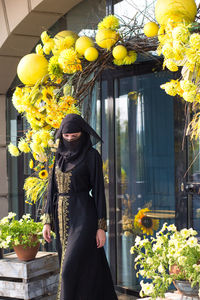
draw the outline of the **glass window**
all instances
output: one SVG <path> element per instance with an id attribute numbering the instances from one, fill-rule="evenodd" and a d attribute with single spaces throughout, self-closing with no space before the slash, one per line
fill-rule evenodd
<path id="1" fill-rule="evenodd" d="M 160 89 L 160 84 L 167 79 L 154 74 L 143 75 L 127 77 L 115 80 L 115 112 L 116 168 L 116 197 L 117 253 L 117 284 L 138 290 L 140 278 L 136 278 L 136 274 L 134 268 L 134 258 L 130 253 L 130 249 L 137 234 L 148 234 L 153 235 L 161 227 L 164 222 L 171 223 L 175 223 L 175 195 L 174 184 L 175 180 L 174 175 L 174 129 L 173 98 L 168 96 Z"/>

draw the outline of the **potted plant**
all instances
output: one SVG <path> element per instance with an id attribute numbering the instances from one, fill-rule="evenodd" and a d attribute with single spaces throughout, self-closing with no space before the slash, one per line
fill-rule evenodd
<path id="1" fill-rule="evenodd" d="M 200 245 L 197 238 L 194 236 L 198 233 L 191 228 L 178 231 L 175 225 L 169 225 L 168 227 L 166 222 L 160 231 L 156 233 L 156 237 L 145 238 L 145 236 L 142 238 L 137 236 L 135 240 L 135 245 L 131 247 L 130 254 L 136 254 L 135 261 L 135 268 L 138 269 L 137 275 L 140 275 L 148 281 L 141 280 L 141 290 L 140 295 L 143 296 L 145 295 L 150 296 L 155 299 L 157 297 L 164 297 L 172 282 L 174 282 L 178 290 L 182 286 L 181 292 L 188 296 L 189 295 L 194 295 L 199 293 L 200 275 Z"/>
<path id="2" fill-rule="evenodd" d="M 34 259 L 38 251 L 40 243 L 44 244 L 44 241 L 42 237 L 42 232 L 43 226 L 42 222 L 35 222 L 30 216 L 30 214 L 23 215 L 20 220 L 16 220 L 16 214 L 11 212 L 8 215 L 0 220 L 0 248 L 13 248 L 17 255 L 20 260 L 28 261 L 29 260 Z"/>

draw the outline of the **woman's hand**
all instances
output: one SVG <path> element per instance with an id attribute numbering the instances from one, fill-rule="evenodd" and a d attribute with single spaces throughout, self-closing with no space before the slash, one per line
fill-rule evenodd
<path id="1" fill-rule="evenodd" d="M 43 228 L 43 236 L 45 240 L 49 243 L 51 242 L 51 226 L 49 224 L 45 224 Z"/>
<path id="2" fill-rule="evenodd" d="M 106 241 L 106 234 L 104 230 L 102 229 L 98 229 L 96 235 L 97 248 L 99 248 L 103 247 Z"/>

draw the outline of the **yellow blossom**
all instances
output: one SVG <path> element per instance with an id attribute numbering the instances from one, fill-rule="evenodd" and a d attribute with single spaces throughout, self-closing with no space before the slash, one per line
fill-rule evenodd
<path id="1" fill-rule="evenodd" d="M 167 42 L 169 43 L 165 43 L 162 48 L 162 52 L 166 59 L 174 58 L 174 54 L 173 50 L 172 43 L 171 43 Z"/>
<path id="2" fill-rule="evenodd" d="M 196 92 L 192 91 L 193 92 L 184 92 L 183 95 L 183 99 L 186 101 L 191 103 L 195 101 L 196 96 Z"/>
<path id="3" fill-rule="evenodd" d="M 163 66 L 166 66 L 170 71 L 174 72 L 178 71 L 178 67 L 176 63 L 171 59 L 167 59 L 163 64 Z"/>
<path id="4" fill-rule="evenodd" d="M 36 47 L 35 52 L 40 55 L 43 55 L 43 49 L 41 44 L 38 44 Z"/>
<path id="5" fill-rule="evenodd" d="M 8 150 L 12 156 L 17 156 L 15 157 L 19 156 L 20 153 L 18 149 L 14 144 L 10 143 L 8 146 Z"/>
<path id="6" fill-rule="evenodd" d="M 176 96 L 177 93 L 178 95 L 180 88 L 180 84 L 178 80 L 171 80 L 171 81 L 161 85 L 160 87 L 165 90 L 166 93 L 172 96 Z"/>
<path id="7" fill-rule="evenodd" d="M 43 46 L 43 50 L 46 55 L 49 55 L 52 50 L 54 46 L 54 40 L 50 38 L 48 42 L 44 44 L 46 45 Z"/>
<path id="8" fill-rule="evenodd" d="M 175 27 L 172 32 L 172 38 L 175 40 L 182 41 L 180 42 L 186 43 L 188 41 L 190 34 L 190 33 L 187 27 L 183 24 L 179 24 L 179 26 Z"/>
<path id="9" fill-rule="evenodd" d="M 132 64 L 136 61 L 137 57 L 137 53 L 134 51 L 128 51 L 128 55 L 123 59 L 123 63 L 126 65 Z"/>
<path id="10" fill-rule="evenodd" d="M 77 71 L 82 71 L 82 68 L 80 59 L 79 59 L 77 54 L 74 49 L 70 48 L 70 49 L 63 50 L 60 54 L 59 59 L 58 57 L 58 62 L 60 66 L 63 70 L 64 73 L 71 74 L 75 73 Z"/>
<path id="11" fill-rule="evenodd" d="M 198 87 L 189 80 L 181 80 L 180 83 L 180 85 L 184 92 L 193 92 L 195 93 L 197 88 Z"/>
<path id="12" fill-rule="evenodd" d="M 122 59 L 114 59 L 113 62 L 114 64 L 119 66 L 124 64 L 124 60 Z"/>
<path id="13" fill-rule="evenodd" d="M 29 165 L 30 169 L 33 169 L 34 164 L 32 158 L 29 162 Z"/>
<path id="14" fill-rule="evenodd" d="M 18 147 L 20 151 L 25 153 L 29 153 L 31 150 L 27 142 L 23 139 L 21 139 L 18 144 Z"/>
<path id="15" fill-rule="evenodd" d="M 43 170 L 39 172 L 39 177 L 42 179 L 46 179 L 48 177 L 48 173 L 47 170 Z"/>
<path id="16" fill-rule="evenodd" d="M 41 37 L 42 43 L 44 44 L 48 42 L 49 42 L 50 38 L 51 39 L 49 35 L 48 36 L 47 31 L 43 31 L 45 32 L 42 32 Z"/>
<path id="17" fill-rule="evenodd" d="M 98 29 L 108 29 L 115 30 L 119 28 L 119 20 L 116 16 L 112 15 L 109 15 L 105 17 L 98 25 Z"/>
<path id="18" fill-rule="evenodd" d="M 193 33 L 190 37 L 190 38 L 189 42 L 191 47 L 200 49 L 200 34 L 198 33 Z"/>

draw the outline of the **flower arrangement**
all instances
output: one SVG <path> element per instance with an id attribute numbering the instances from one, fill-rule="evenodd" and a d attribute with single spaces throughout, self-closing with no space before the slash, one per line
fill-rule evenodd
<path id="1" fill-rule="evenodd" d="M 150 211 L 149 208 L 143 208 L 145 209 L 140 209 L 136 215 L 132 218 L 126 215 L 123 215 L 122 220 L 122 227 L 125 236 L 129 236 L 130 234 L 137 235 L 137 234 L 140 235 L 144 234 L 149 235 L 153 235 L 154 231 L 158 229 L 159 227 L 159 220 L 154 218 L 152 218 L 146 215 L 146 213 Z"/>
<path id="2" fill-rule="evenodd" d="M 135 263 L 135 269 L 139 268 L 137 274 L 151 281 L 146 283 L 142 280 L 141 283 L 141 290 L 140 295 L 143 296 L 145 295 L 150 296 L 155 299 L 157 297 L 164 297 L 165 292 L 167 291 L 171 283 L 175 280 L 186 280 L 190 282 L 192 287 L 200 284 L 200 245 L 197 238 L 194 236 L 198 233 L 191 228 L 178 231 L 175 225 L 168 225 L 165 223 L 160 231 L 156 233 L 156 238 L 152 237 L 148 238 L 144 237 L 142 238 L 138 236 L 135 240 L 135 245 L 131 247 L 130 254 L 136 254 Z M 177 272 L 171 272 L 173 267 L 176 267 Z"/>
<path id="3" fill-rule="evenodd" d="M 43 226 L 42 222 L 35 222 L 30 216 L 30 214 L 23 215 L 21 219 L 20 220 L 16 220 L 15 215 L 16 217 L 16 213 L 10 212 L 7 217 L 2 218 L 0 221 L 0 248 L 13 248 L 13 246 L 22 245 L 24 246 L 22 247 L 29 247 L 36 246 L 40 241 L 43 245 L 45 241 L 42 237 L 42 232 Z M 31 237 L 36 236 L 37 238 L 33 240 L 32 241 Z"/>
<path id="4" fill-rule="evenodd" d="M 45 30 L 41 35 L 41 44 L 36 45 L 35 52 L 24 56 L 17 67 L 17 74 L 24 86 L 16 87 L 12 98 L 13 104 L 19 113 L 23 115 L 31 127 L 24 132 L 24 136 L 14 144 L 10 143 L 8 149 L 12 156 L 18 156 L 22 153 L 32 153 L 29 165 L 34 172 L 31 176 L 32 180 L 26 182 L 24 187 L 28 197 L 27 202 L 32 204 L 37 202 L 37 194 L 41 196 L 46 190 L 46 178 L 52 165 L 58 142 L 54 140 L 55 133 L 65 115 L 69 113 L 80 113 L 81 102 L 88 93 L 93 88 L 95 81 L 105 68 L 136 63 L 138 53 L 146 53 L 157 48 L 157 53 L 164 56 L 163 67 L 175 73 L 181 66 L 182 70 L 182 78 L 168 82 L 161 86 L 171 96 L 179 95 L 188 103 L 192 103 L 194 116 L 188 128 L 188 132 L 193 137 L 197 138 L 200 130 L 199 114 L 198 110 L 199 102 L 199 62 L 200 36 L 198 32 L 199 23 L 193 23 L 198 12 L 194 0 L 182 0 L 171 2 L 164 0 L 158 0 L 155 9 L 155 14 L 158 24 L 151 22 L 145 25 L 144 31 L 145 35 L 141 32 L 142 25 L 139 25 L 136 16 L 126 24 L 114 15 L 107 16 L 98 24 L 94 39 L 87 36 L 79 37 L 76 33 L 69 30 L 62 31 L 53 36 Z M 34 195 L 32 199 L 31 186 L 35 178 L 43 180 L 43 189 L 41 186 L 42 182 L 38 180 L 38 190 L 34 190 Z"/>

